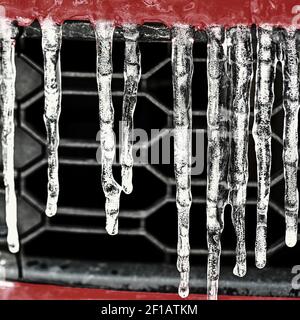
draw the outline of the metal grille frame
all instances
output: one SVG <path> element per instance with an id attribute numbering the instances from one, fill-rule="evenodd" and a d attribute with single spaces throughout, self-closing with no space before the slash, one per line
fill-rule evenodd
<path id="1" fill-rule="evenodd" d="M 0 185 L 0 244 L 5 258 L 8 279 L 119 289 L 156 291 L 176 291 L 178 276 L 175 266 L 177 222 L 175 200 L 175 184 L 172 164 L 166 168 L 160 165 L 142 165 L 134 168 L 134 175 L 140 177 L 134 187 L 139 191 L 131 196 L 122 196 L 120 215 L 120 235 L 111 239 L 104 230 L 105 223 L 104 200 L 100 183 L 100 168 L 96 160 L 98 115 L 97 108 L 96 75 L 90 66 L 84 67 L 95 52 L 93 28 L 87 22 L 66 22 L 63 27 L 62 66 L 63 95 L 59 157 L 62 187 L 57 216 L 51 219 L 44 216 L 46 184 L 46 158 L 45 137 L 42 118 L 43 106 L 43 71 L 40 41 L 42 36 L 39 25 L 35 23 L 31 27 L 21 28 L 17 43 L 16 160 L 16 181 L 19 209 L 18 213 L 21 238 L 21 252 L 15 257 L 7 252 L 5 243 L 6 229 L 4 222 L 4 192 L 2 179 Z M 233 228 L 230 221 L 230 211 L 226 209 L 222 252 L 220 294 L 234 294 L 288 296 L 300 295 L 291 286 L 291 268 L 300 262 L 300 244 L 291 250 L 284 245 L 283 168 L 281 159 L 283 110 L 281 92 L 282 84 L 280 63 L 278 64 L 275 85 L 275 100 L 272 118 L 272 148 L 273 156 L 271 194 L 269 208 L 268 266 L 263 272 L 254 268 L 254 250 L 256 213 L 256 166 L 253 140 L 250 136 L 249 155 L 249 166 L 250 170 L 246 216 L 249 273 L 244 279 L 238 279 L 231 275 L 235 252 L 235 242 Z M 142 54 L 142 75 L 138 97 L 136 125 L 148 123 L 149 127 L 172 128 L 172 93 L 170 57 L 170 29 L 158 24 L 140 26 L 140 42 Z M 192 177 L 193 203 L 191 213 L 191 291 L 204 293 L 206 285 L 206 219 L 205 214 L 206 170 L 198 177 Z M 195 71 L 193 81 L 193 128 L 206 130 L 206 106 L 207 98 L 206 75 L 206 32 L 195 31 L 194 55 Z M 121 28 L 117 28 L 114 37 L 114 52 L 113 97 L 117 114 L 123 94 L 122 88 L 123 37 Z M 94 112 L 82 119 L 86 124 L 81 128 L 84 138 L 72 138 L 72 131 L 78 123 L 80 114 Z M 93 204 L 81 205 L 76 193 L 71 195 L 77 187 Z M 92 185 L 95 192 L 91 197 L 84 189 L 89 174 L 93 179 Z M 76 47 L 78 60 L 73 57 L 72 63 L 68 63 L 68 55 Z M 152 53 L 146 52 L 157 45 L 159 49 Z M 85 101 L 93 106 L 92 110 L 83 105 Z M 72 102 L 79 111 L 72 112 Z M 144 147 L 149 149 L 153 143 L 158 143 L 159 139 Z M 76 97 L 83 97 L 76 106 Z M 251 112 L 250 128 L 252 128 L 253 116 Z M 86 135 L 84 129 L 91 127 Z M 75 120 L 75 124 L 64 125 Z M 66 239 L 67 244 L 59 244 Z M 85 249 L 88 245 L 94 248 Z"/>

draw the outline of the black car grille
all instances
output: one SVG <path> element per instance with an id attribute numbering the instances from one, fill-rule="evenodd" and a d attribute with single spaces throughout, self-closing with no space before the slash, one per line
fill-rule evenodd
<path id="1" fill-rule="evenodd" d="M 17 69 L 16 140 L 15 160 L 19 226 L 21 237 L 21 251 L 15 259 L 6 249 L 6 229 L 4 217 L 4 190 L 2 178 L 0 200 L 1 249 L 7 261 L 6 265 L 7 275 L 10 279 L 123 289 L 176 291 L 178 276 L 176 270 L 177 222 L 173 165 L 142 165 L 134 167 L 134 192 L 130 195 L 122 196 L 119 224 L 119 235 L 112 237 L 106 234 L 105 227 L 104 198 L 100 181 L 100 167 L 96 161 L 98 121 L 98 105 L 95 70 L 96 66 L 96 56 L 95 43 L 91 27 L 86 23 L 69 23 L 64 26 L 64 39 L 62 47 L 62 74 L 63 94 L 60 127 L 61 144 L 59 149 L 61 189 L 57 216 L 50 219 L 45 216 L 44 211 L 47 193 L 47 175 L 45 137 L 43 118 L 43 61 L 39 27 L 35 26 L 24 29 L 17 43 Z M 281 67 L 279 63 L 275 83 L 275 101 L 272 119 L 273 138 L 272 143 L 272 182 L 268 221 L 269 227 L 268 239 L 269 255 L 267 268 L 262 271 L 254 268 L 254 251 L 256 220 L 256 164 L 253 139 L 250 135 L 248 198 L 246 212 L 246 240 L 250 269 L 246 278 L 236 279 L 230 274 L 234 264 L 235 237 L 228 207 L 225 213 L 225 229 L 222 238 L 221 278 L 220 293 L 276 295 L 296 295 L 289 284 L 292 278 L 291 269 L 293 265 L 299 264 L 300 244 L 291 250 L 284 245 L 285 226 L 283 205 L 284 193 L 282 154 L 282 133 L 283 123 Z M 143 128 L 150 132 L 151 128 L 172 128 L 172 77 L 170 59 L 171 52 L 170 35 L 168 29 L 158 25 L 143 26 L 140 46 L 142 57 L 142 74 L 135 117 L 135 127 Z M 191 292 L 205 292 L 207 248 L 206 241 L 206 170 L 201 175 L 192 177 L 193 204 L 191 210 Z M 206 35 L 198 32 L 194 49 L 195 68 L 193 79 L 193 129 L 206 129 L 207 86 L 206 79 Z M 117 29 L 113 51 L 114 76 L 112 86 L 116 120 L 121 120 L 123 81 L 124 44 L 121 30 Z M 249 126 L 252 128 L 253 114 Z M 115 170 L 120 170 L 117 164 Z"/>

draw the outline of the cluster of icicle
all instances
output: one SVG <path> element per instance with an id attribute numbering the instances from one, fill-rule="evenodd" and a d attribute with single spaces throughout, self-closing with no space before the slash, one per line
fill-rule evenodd
<path id="1" fill-rule="evenodd" d="M 237 238 L 234 274 L 242 278 L 246 273 L 245 216 L 246 193 L 248 177 L 248 146 L 250 105 L 249 101 L 253 72 L 252 32 L 248 26 L 237 26 L 229 29 L 219 26 L 207 28 L 208 46 L 207 72 L 208 80 L 208 107 L 207 111 L 208 133 L 207 215 L 208 266 L 207 271 L 208 299 L 217 299 L 221 248 L 221 236 L 224 226 L 224 208 L 227 203 L 232 206 L 232 218 Z M 128 194 L 132 192 L 132 176 L 133 162 L 132 151 L 133 117 L 137 99 L 137 92 L 141 74 L 140 55 L 138 44 L 139 33 L 136 25 L 124 25 L 125 50 L 121 164 L 122 168 L 122 186 L 117 183 L 113 175 L 113 160 L 115 155 L 114 126 L 114 113 L 111 90 L 112 72 L 112 50 L 114 27 L 112 22 L 102 21 L 95 24 L 97 55 L 97 78 L 99 98 L 100 137 L 102 164 L 101 181 L 106 200 L 106 230 L 110 235 L 118 234 L 118 223 L 119 203 L 121 190 Z M 191 93 L 193 66 L 193 28 L 187 25 L 175 25 L 172 31 L 172 54 L 174 109 L 174 155 L 176 188 L 176 202 L 178 214 L 178 254 L 177 267 L 180 274 L 179 295 L 186 298 L 189 293 L 189 251 L 189 214 L 192 201 L 191 190 L 191 130 L 192 126 Z M 257 54 L 256 91 L 253 134 L 256 148 L 258 179 L 257 223 L 255 254 L 257 268 L 263 268 L 266 263 L 267 214 L 270 189 L 271 145 L 271 130 L 270 121 L 274 97 L 273 88 L 277 58 L 274 40 L 274 27 L 260 25 L 257 29 Z M 285 28 L 283 34 L 281 62 L 283 66 L 284 94 L 284 149 L 283 154 L 285 186 L 286 243 L 290 247 L 295 245 L 297 240 L 298 208 L 297 172 L 298 164 L 298 148 L 299 67 L 296 46 L 296 30 Z M 17 29 L 8 19 L 0 17 L 1 63 L 1 96 L 3 169 L 6 197 L 6 218 L 8 230 L 7 241 L 11 252 L 17 252 L 19 248 L 17 225 L 17 210 L 14 180 L 14 116 L 15 94 L 15 69 L 14 54 Z M 61 107 L 60 51 L 62 39 L 62 27 L 48 18 L 41 23 L 44 60 L 45 105 L 44 118 L 47 135 L 48 157 L 48 194 L 46 213 L 50 217 L 56 214 L 59 189 L 58 164 L 58 151 L 59 139 L 58 124 Z"/>
<path id="2" fill-rule="evenodd" d="M 232 210 L 232 221 L 235 229 L 237 241 L 236 248 L 236 264 L 232 273 L 240 277 L 246 275 L 245 214 L 246 192 L 248 177 L 248 147 L 250 104 L 249 100 L 253 73 L 253 60 L 251 30 L 247 27 L 237 27 L 226 31 L 221 27 L 213 27 L 208 30 L 208 58 L 207 62 L 208 74 L 208 108 L 207 112 L 208 126 L 208 161 L 207 184 L 207 232 L 208 250 L 207 285 L 208 299 L 217 299 L 220 265 L 221 243 L 220 239 L 224 226 L 224 206 L 230 203 Z M 285 241 L 287 246 L 292 247 L 296 245 L 298 224 L 298 199 L 297 180 L 298 158 L 298 120 L 299 98 L 299 65 L 296 42 L 296 30 L 292 28 L 285 28 L 282 32 L 281 55 L 276 54 L 276 44 L 274 40 L 275 29 L 267 25 L 263 25 L 257 28 L 257 60 L 255 90 L 254 123 L 252 132 L 254 137 L 257 163 L 257 184 L 258 188 L 256 240 L 255 245 L 255 263 L 258 268 L 262 268 L 266 265 L 267 243 L 267 216 L 270 188 L 271 156 L 271 117 L 274 98 L 274 82 L 277 61 L 281 61 L 283 68 L 283 106 L 285 111 L 283 140 L 284 146 L 283 155 L 285 186 L 285 206 L 286 228 Z"/>

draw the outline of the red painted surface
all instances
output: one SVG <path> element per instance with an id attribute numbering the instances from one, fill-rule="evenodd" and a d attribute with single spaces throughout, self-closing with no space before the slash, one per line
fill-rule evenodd
<path id="1" fill-rule="evenodd" d="M 6 16 L 13 20 L 17 20 L 20 25 L 27 25 L 34 19 L 43 19 L 49 16 L 59 24 L 66 20 L 88 20 L 93 21 L 101 19 L 111 20 L 118 24 L 122 24 L 130 22 L 140 24 L 146 22 L 161 22 L 169 26 L 179 23 L 189 24 L 199 28 L 203 28 L 212 25 L 220 24 L 226 26 L 231 26 L 239 24 L 251 25 L 253 23 L 259 24 L 266 23 L 277 25 L 291 25 L 298 22 L 297 13 L 300 12 L 299 0 L 189 0 L 84 0 L 0 0 L 0 5 L 4 6 L 6 10 Z"/>
<path id="2" fill-rule="evenodd" d="M 35 9 L 34 11 L 36 0 L 0 0 L 0 5 L 4 6 L 5 12 L 2 10 L 1 14 L 12 19 L 13 20 L 17 20 L 20 26 L 21 25 L 30 25 L 35 18 Z"/>
<path id="3" fill-rule="evenodd" d="M 61 286 L 51 285 L 34 284 L 15 282 L 8 282 L 0 282 L 0 300 L 182 300 L 177 294 L 161 293 L 153 293 L 126 291 L 118 291 L 97 289 L 75 288 Z M 296 300 L 300 300 L 300 298 L 283 298 L 236 296 L 219 296 L 219 300 Z M 188 299 L 193 300 L 206 300 L 206 295 L 194 294 L 190 294 Z"/>
<path id="4" fill-rule="evenodd" d="M 265 1 L 257 0 L 252 0 L 253 5 L 252 8 L 252 17 L 253 23 L 259 24 L 266 23 L 277 25 L 290 26 L 288 25 L 299 24 L 300 20 L 296 15 L 300 10 L 300 0 L 263 0 Z"/>

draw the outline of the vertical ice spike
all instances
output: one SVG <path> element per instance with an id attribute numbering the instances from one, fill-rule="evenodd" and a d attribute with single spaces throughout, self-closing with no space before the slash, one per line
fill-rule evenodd
<path id="1" fill-rule="evenodd" d="M 229 149 L 228 117 L 227 94 L 227 79 L 225 69 L 226 64 L 224 48 L 224 27 L 216 26 L 207 29 L 208 42 L 207 53 L 208 57 L 207 64 L 208 90 L 208 106 L 207 113 L 208 135 L 207 175 L 207 233 L 208 253 L 207 276 L 207 289 L 208 299 L 213 300 L 217 300 L 219 273 L 220 269 L 221 237 L 224 225 L 224 208 L 228 201 L 228 188 L 227 177 L 228 171 Z"/>
<path id="2" fill-rule="evenodd" d="M 192 118 L 191 109 L 192 105 L 191 100 L 191 85 L 193 70 L 193 56 L 192 52 L 193 46 L 193 36 L 192 29 L 186 25 L 175 25 L 173 32 L 172 45 L 173 92 L 174 100 L 174 164 L 176 185 L 177 189 L 176 194 L 176 201 L 178 216 L 178 241 L 177 250 L 178 254 L 177 267 L 180 274 L 179 295 L 184 298 L 188 296 L 189 292 L 189 270 L 190 272 L 189 257 L 190 248 L 189 241 L 189 214 L 192 200 L 191 191 L 191 140 Z"/>
<path id="3" fill-rule="evenodd" d="M 42 38 L 42 46 L 44 58 L 44 93 L 45 97 L 44 114 L 44 121 L 46 129 L 47 137 L 48 165 L 48 193 L 46 209 L 46 215 L 50 217 L 56 214 L 59 194 L 58 156 L 59 136 L 59 119 L 61 111 L 61 78 L 60 53 L 62 38 L 62 26 L 57 24 L 50 19 L 46 19 L 41 22 Z"/>
<path id="4" fill-rule="evenodd" d="M 228 180 L 230 189 L 230 194 L 229 198 L 232 209 L 232 220 L 235 230 L 237 238 L 236 253 L 236 264 L 233 271 L 234 274 L 241 277 L 245 275 L 247 267 L 246 264 L 245 227 L 245 212 L 246 196 L 248 177 L 248 138 L 250 107 L 249 99 L 252 79 L 253 65 L 252 50 L 251 31 L 250 27 L 242 26 L 238 26 L 228 30 L 228 54 L 231 84 L 230 136 L 230 145 L 231 149 Z"/>
<path id="5" fill-rule="evenodd" d="M 299 62 L 296 41 L 296 29 L 288 28 L 283 31 L 284 37 L 283 48 L 284 48 L 283 71 L 283 81 L 284 85 L 283 94 L 283 105 L 285 114 L 284 121 L 283 139 L 284 143 L 283 152 L 284 176 L 285 180 L 285 207 L 286 229 L 285 241 L 287 246 L 294 247 L 297 241 L 299 197 L 298 193 L 297 184 L 298 154 L 298 121 L 299 99 Z"/>
<path id="6" fill-rule="evenodd" d="M 257 164 L 258 188 L 257 213 L 256 241 L 255 246 L 255 263 L 258 268 L 263 268 L 266 264 L 267 240 L 267 215 L 270 191 L 271 171 L 271 118 L 274 99 L 274 84 L 276 61 L 275 45 L 273 41 L 273 27 L 269 26 L 262 26 L 257 28 L 257 60 L 256 83 L 256 91 L 254 111 L 254 122 L 252 131 L 255 145 Z"/>
<path id="7" fill-rule="evenodd" d="M 0 30 L 1 68 L 1 80 L 0 87 L 1 101 L 0 101 L 2 120 L 2 134 L 1 138 L 2 146 L 3 170 L 5 190 L 5 201 L 6 221 L 8 230 L 7 241 L 10 252 L 15 253 L 19 251 L 19 240 L 17 226 L 17 201 L 15 192 L 14 171 L 14 118 L 15 96 L 15 80 L 16 76 L 15 61 L 15 40 L 17 29 L 1 12 L 0 19 Z"/>
<path id="8" fill-rule="evenodd" d="M 112 76 L 112 45 L 114 29 L 113 23 L 109 21 L 98 21 L 95 26 L 95 30 L 97 53 L 97 79 L 99 99 L 100 134 L 101 160 L 102 167 L 101 178 L 103 190 L 106 198 L 105 210 L 106 212 L 106 229 L 109 234 L 114 235 L 118 233 L 118 221 L 120 194 L 122 187 L 114 180 L 112 168 L 115 154 L 115 137 L 113 129 L 114 121 L 114 110 L 112 102 L 111 84 Z"/>
<path id="9" fill-rule="evenodd" d="M 136 25 L 124 25 L 125 50 L 124 73 L 124 92 L 122 118 L 122 150 L 121 154 L 122 176 L 122 186 L 123 190 L 126 194 L 130 194 L 132 191 L 132 170 L 133 166 L 132 147 L 132 142 L 133 116 L 137 101 L 137 94 L 141 73 L 141 57 L 139 47 L 137 41 L 139 34 Z"/>

